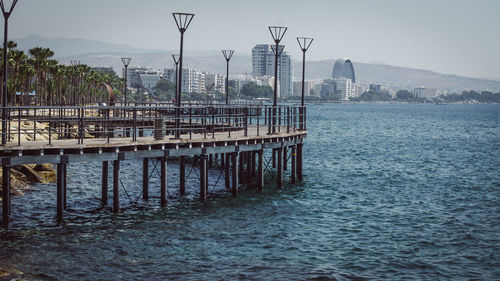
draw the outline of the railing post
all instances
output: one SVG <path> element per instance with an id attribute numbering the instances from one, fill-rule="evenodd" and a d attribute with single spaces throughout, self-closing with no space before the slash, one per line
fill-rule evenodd
<path id="1" fill-rule="evenodd" d="M 20 107 L 18 110 L 18 146 L 22 145 L 21 144 L 21 117 L 22 111 Z"/>
<path id="2" fill-rule="evenodd" d="M 48 113 L 49 119 L 48 129 L 49 139 L 49 145 L 51 145 L 51 138 L 52 140 L 51 135 L 51 108 L 49 108 L 49 115 Z"/>
<path id="3" fill-rule="evenodd" d="M 290 107 L 288 106 L 286 107 L 287 115 L 287 133 L 290 133 Z"/>
<path id="4" fill-rule="evenodd" d="M 137 141 L 136 128 L 137 126 L 137 108 L 138 107 L 134 106 L 133 113 L 133 126 L 132 141 Z"/>
<path id="5" fill-rule="evenodd" d="M 244 110 L 245 117 L 244 118 L 244 123 L 245 121 L 244 128 L 244 135 L 245 137 L 248 136 L 248 107 L 245 107 Z"/>

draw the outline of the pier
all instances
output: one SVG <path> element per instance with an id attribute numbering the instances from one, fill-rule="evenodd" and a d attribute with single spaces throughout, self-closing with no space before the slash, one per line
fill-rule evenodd
<path id="1" fill-rule="evenodd" d="M 180 196 L 186 193 L 186 165 L 187 161 L 197 166 L 199 173 L 199 201 L 206 202 L 209 183 L 208 170 L 218 163 L 226 188 L 234 196 L 238 196 L 240 186 L 252 184 L 258 193 L 264 189 L 264 174 L 269 169 L 273 169 L 276 188 L 283 188 L 283 170 L 290 170 L 290 183 L 302 180 L 303 144 L 307 134 L 306 121 L 306 108 L 299 105 L 281 106 L 251 105 L 192 104 L 177 106 L 162 104 L 136 104 L 125 106 L 26 106 L 11 106 L 6 109 L 8 127 L 1 135 L 7 139 L 6 145 L 0 146 L 0 155 L 3 173 L 2 225 L 8 225 L 10 213 L 10 168 L 16 165 L 49 163 L 56 166 L 57 176 L 57 188 L 56 217 L 59 222 L 63 221 L 66 207 L 67 191 L 67 167 L 68 163 L 91 162 L 102 167 L 101 204 L 108 205 L 109 182 L 107 177 L 112 169 L 112 212 L 120 212 L 120 163 L 125 160 L 142 159 L 142 198 L 148 201 L 151 164 L 160 169 L 160 204 L 164 207 L 167 203 L 167 188 L 172 181 L 178 184 Z M 179 167 L 179 178 L 167 178 L 168 160 L 174 160 Z M 265 151 L 269 151 L 272 156 L 267 162 L 264 156 Z"/>

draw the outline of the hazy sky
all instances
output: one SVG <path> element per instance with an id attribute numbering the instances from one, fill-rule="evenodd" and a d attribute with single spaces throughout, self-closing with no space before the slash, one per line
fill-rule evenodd
<path id="1" fill-rule="evenodd" d="M 49 37 L 81 38 L 127 44 L 135 47 L 174 50 L 179 48 L 179 34 L 172 16 L 171 12 L 192 12 L 196 15 L 185 35 L 185 50 L 207 50 L 230 49 L 249 54 L 255 44 L 272 42 L 267 25 L 280 25 L 289 27 L 283 41 L 287 51 L 296 59 L 300 59 L 301 52 L 295 38 L 299 36 L 314 37 L 315 41 L 307 53 L 308 59 L 315 60 L 348 57 L 357 62 L 381 62 L 394 65 L 427 69 L 439 72 L 476 77 L 500 79 L 500 0 L 362 0 L 244 0 L 20 0 L 9 22 L 9 38 L 18 38 L 34 34 Z"/>

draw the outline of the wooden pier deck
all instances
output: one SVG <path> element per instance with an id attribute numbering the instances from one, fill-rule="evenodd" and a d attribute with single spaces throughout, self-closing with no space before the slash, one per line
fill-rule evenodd
<path id="1" fill-rule="evenodd" d="M 102 137 L 42 140 L 20 142 L 13 140 L 0 147 L 0 154 L 3 172 L 3 206 L 2 225 L 8 225 L 10 212 L 10 168 L 15 165 L 52 163 L 57 166 L 57 221 L 63 221 L 67 193 L 66 168 L 68 163 L 91 162 L 102 165 L 102 188 L 101 201 L 103 205 L 108 205 L 108 175 L 111 161 L 113 166 L 112 209 L 115 213 L 120 210 L 119 193 L 120 171 L 120 160 L 143 159 L 142 175 L 143 179 L 142 189 L 143 199 L 148 200 L 150 170 L 149 165 L 152 159 L 160 162 L 160 203 L 163 207 L 167 202 L 166 192 L 167 184 L 173 180 L 167 178 L 167 159 L 177 158 L 179 169 L 179 194 L 185 195 L 186 175 L 185 171 L 186 157 L 196 157 L 200 178 L 200 201 L 207 201 L 209 163 L 217 160 L 222 168 L 226 189 L 231 190 L 233 196 L 238 196 L 239 185 L 252 182 L 256 183 L 257 191 L 262 191 L 264 184 L 264 150 L 272 150 L 272 167 L 276 167 L 276 188 L 283 188 L 283 171 L 288 168 L 291 172 L 290 183 L 302 179 L 302 155 L 304 140 L 307 134 L 305 127 L 291 122 L 292 119 L 288 116 L 288 122 L 281 120 L 272 128 L 255 119 L 261 117 L 235 116 L 231 118 L 240 118 L 228 122 L 239 125 L 224 130 L 225 124 L 217 123 L 222 129 L 214 131 L 214 122 L 206 122 L 211 118 L 215 120 L 213 113 L 191 130 L 184 130 L 176 139 L 174 135 L 154 136 L 155 127 L 143 128 L 142 134 L 135 134 L 139 130 L 135 125 L 131 128 L 134 132 L 134 136 L 120 137 L 113 135 L 109 137 L 109 131 Z M 226 120 L 227 116 L 218 116 L 218 120 Z M 263 116 L 263 120 L 271 120 L 270 116 Z M 82 124 L 82 132 L 86 124 Z M 200 131 L 200 126 L 206 128 Z M 271 114 L 271 110 L 265 112 Z M 149 134 L 153 136 L 143 136 Z"/>

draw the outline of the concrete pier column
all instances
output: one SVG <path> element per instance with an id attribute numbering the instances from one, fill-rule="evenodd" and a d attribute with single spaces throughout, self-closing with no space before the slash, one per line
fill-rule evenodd
<path id="1" fill-rule="evenodd" d="M 7 227 L 9 223 L 10 209 L 10 166 L 6 165 L 2 165 L 2 173 L 3 171 L 2 178 L 3 188 L 2 207 L 3 211 L 2 216 L 2 224 Z"/>
<path id="2" fill-rule="evenodd" d="M 303 180 L 303 176 L 302 172 L 303 168 L 303 143 L 299 143 L 298 145 L 297 143 L 297 157 L 296 162 L 297 160 L 297 179 L 298 181 L 302 181 Z"/>
<path id="3" fill-rule="evenodd" d="M 57 214 L 57 219 L 58 223 L 63 221 L 64 201 L 64 165 L 65 164 L 59 163 L 57 165 L 57 208 L 56 206 Z"/>
<path id="4" fill-rule="evenodd" d="M 263 158 L 264 154 L 264 150 L 260 150 L 257 152 L 258 158 L 258 163 L 257 167 L 258 171 L 257 176 L 257 190 L 258 192 L 262 192 L 264 184 L 264 162 Z"/>
<path id="5" fill-rule="evenodd" d="M 144 158 L 143 161 L 142 179 L 143 199 L 147 201 L 149 198 L 149 158 Z"/>
<path id="6" fill-rule="evenodd" d="M 230 178 L 230 154 L 228 153 L 226 153 L 224 157 L 220 158 L 223 159 L 225 159 L 225 166 L 223 163 L 224 168 L 225 178 L 225 184 L 226 190 L 229 190 L 231 185 Z"/>
<path id="7" fill-rule="evenodd" d="M 201 156 L 200 154 L 200 199 L 201 203 L 206 201 L 207 187 L 207 155 L 202 154 Z"/>
<path id="8" fill-rule="evenodd" d="M 166 157 L 162 157 L 160 161 L 161 161 L 160 170 L 160 178 L 161 176 L 160 183 L 160 202 L 161 206 L 165 206 L 167 202 L 167 164 Z"/>
<path id="9" fill-rule="evenodd" d="M 296 183 L 296 145 L 293 145 L 291 148 L 291 182 L 292 184 Z"/>
<path id="10" fill-rule="evenodd" d="M 120 160 L 113 160 L 113 212 L 119 212 L 119 207 L 120 209 L 119 202 L 119 196 L 120 176 Z"/>
<path id="11" fill-rule="evenodd" d="M 277 158 L 278 162 L 277 173 L 277 188 L 279 189 L 283 189 L 283 147 L 281 147 L 277 149 Z"/>
<path id="12" fill-rule="evenodd" d="M 238 196 L 239 174 L 238 176 L 239 168 L 239 152 L 235 152 L 231 154 L 232 160 L 232 194 L 234 197 Z"/>
<path id="13" fill-rule="evenodd" d="M 180 195 L 185 195 L 185 156 L 180 156 L 179 159 L 179 179 Z"/>
<path id="14" fill-rule="evenodd" d="M 101 201 L 103 205 L 107 205 L 108 199 L 108 170 L 109 162 L 107 161 L 103 161 L 102 164 L 102 188 Z"/>

